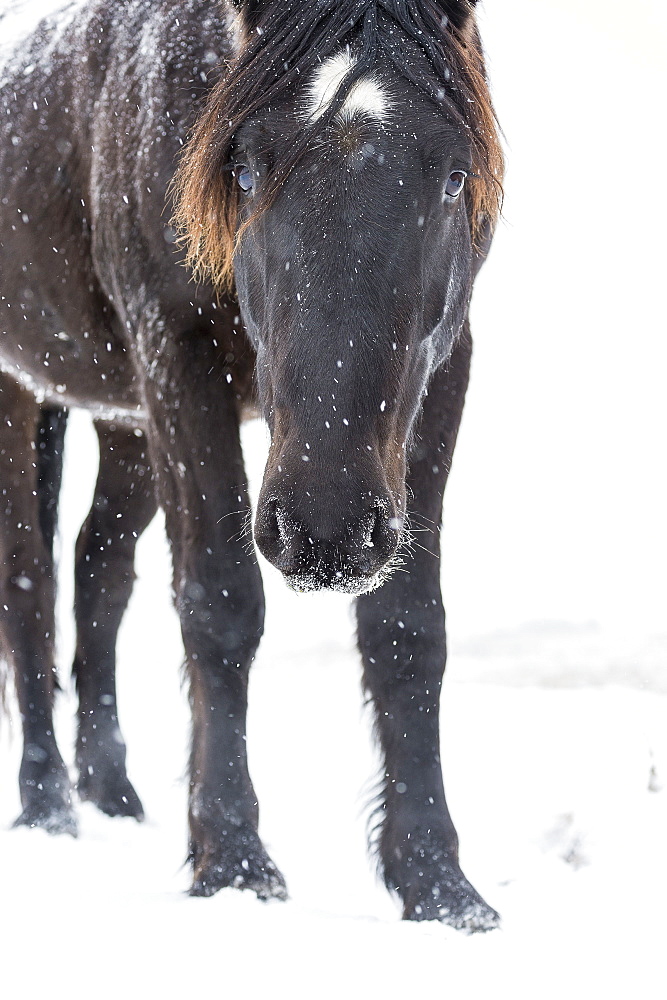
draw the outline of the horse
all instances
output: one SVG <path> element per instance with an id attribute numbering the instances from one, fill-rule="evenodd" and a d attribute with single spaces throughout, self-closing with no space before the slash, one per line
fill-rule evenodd
<path id="1" fill-rule="evenodd" d="M 52 708 L 56 691 L 53 550 L 67 413 L 78 406 L 91 412 L 101 448 L 93 505 L 76 544 L 77 795 L 109 814 L 143 818 L 142 804 L 128 777 L 115 700 L 116 633 L 133 587 L 135 542 L 161 506 L 173 560 L 173 594 L 182 632 L 193 719 L 189 785 L 189 851 L 193 896 L 209 896 L 228 886 L 254 891 L 260 899 L 287 898 L 286 882 L 258 836 L 258 804 L 246 763 L 247 677 L 263 631 L 264 601 L 260 571 L 246 532 L 251 515 L 239 435 L 240 422 L 257 408 L 269 424 L 271 444 L 253 525 L 255 544 L 295 591 L 336 590 L 354 597 L 365 694 L 373 707 L 382 764 L 373 840 L 380 874 L 410 920 L 439 920 L 468 932 L 493 929 L 500 919 L 460 870 L 457 833 L 447 808 L 440 759 L 439 704 L 446 657 L 445 618 L 439 583 L 442 502 L 468 383 L 472 341 L 468 314 L 474 280 L 489 250 L 500 206 L 503 161 L 473 0 L 166 0 L 52 0 L 56 8 L 27 28 L 23 0 L 4 0 L 0 81 L 0 483 L 2 502 L 0 597 L 2 648 L 13 669 L 24 734 L 18 825 L 77 834 L 72 783 L 54 737 Z"/>

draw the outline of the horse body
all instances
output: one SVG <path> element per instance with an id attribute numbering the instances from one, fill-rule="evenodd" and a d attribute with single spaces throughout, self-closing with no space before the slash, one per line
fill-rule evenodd
<path id="1" fill-rule="evenodd" d="M 20 779 L 24 824 L 75 831 L 68 776 L 53 736 L 53 605 L 52 526 L 60 428 L 68 406 L 92 409 L 100 441 L 100 469 L 93 508 L 78 540 L 76 574 L 79 793 L 110 814 L 142 815 L 141 804 L 127 778 L 115 704 L 115 638 L 133 581 L 134 543 L 160 503 L 165 513 L 194 711 L 189 820 L 194 894 L 208 895 L 229 884 L 284 898 L 285 882 L 257 836 L 258 807 L 245 760 L 246 678 L 262 632 L 264 605 L 260 573 L 242 541 L 249 508 L 239 437 L 244 408 L 257 397 L 271 428 L 272 444 L 254 526 L 257 544 L 297 590 L 327 587 L 356 595 L 365 688 L 374 704 L 385 764 L 378 845 L 384 879 L 401 897 L 406 918 L 444 920 L 469 930 L 493 927 L 498 917 L 460 873 L 456 832 L 447 811 L 439 759 L 438 704 L 445 659 L 444 615 L 438 582 L 440 508 L 467 384 L 470 350 L 467 307 L 491 224 L 474 181 L 463 195 L 465 174 L 490 169 L 467 119 L 484 74 L 470 4 L 391 1 L 279 5 L 272 3 L 163 2 L 76 2 L 35 29 L 0 72 L 0 265 L 2 301 L 0 470 L 5 501 L 0 596 L 10 609 L 1 630 L 15 670 L 26 741 Z M 195 128 L 176 178 L 177 220 L 185 234 L 188 261 L 211 280 L 193 285 L 165 209 L 182 145 Z M 413 519 L 430 530 L 402 573 L 391 573 L 409 532 L 408 501 Z M 233 260 L 239 306 L 222 286 Z"/>
<path id="2" fill-rule="evenodd" d="M 231 59 L 233 44 L 227 22 L 213 2 L 153 5 L 145 2 L 65 4 L 59 15 L 45 21 L 18 52 L 3 73 L 2 170 L 3 187 L 2 246 L 3 287 L 12 290 L 5 303 L 1 365 L 52 405 L 83 406 L 105 416 L 141 416 L 141 394 L 132 353 L 149 314 L 155 326 L 195 329 L 216 328 L 227 341 L 230 323 L 219 311 L 212 295 L 199 295 L 175 259 L 173 233 L 163 212 L 176 156 L 192 123 L 193 112 L 215 63 Z"/>

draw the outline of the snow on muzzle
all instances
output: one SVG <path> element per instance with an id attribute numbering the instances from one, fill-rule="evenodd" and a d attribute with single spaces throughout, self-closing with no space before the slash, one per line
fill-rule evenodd
<path id="1" fill-rule="evenodd" d="M 332 590 L 359 595 L 374 589 L 386 579 L 394 567 L 402 532 L 403 521 L 381 474 L 361 481 L 343 475 L 338 482 L 333 481 L 330 470 L 313 468 L 291 475 L 279 461 L 273 471 L 268 468 L 259 499 L 254 529 L 255 541 L 260 551 L 284 576 L 289 585 L 297 591 Z"/>

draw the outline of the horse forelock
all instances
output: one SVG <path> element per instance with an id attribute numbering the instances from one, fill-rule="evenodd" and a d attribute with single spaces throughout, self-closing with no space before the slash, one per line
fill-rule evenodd
<path id="1" fill-rule="evenodd" d="M 365 86 L 363 97 L 367 109 L 382 118 L 384 93 L 372 73 L 380 57 L 390 62 L 398 73 L 426 94 L 471 137 L 474 173 L 466 189 L 468 217 L 474 243 L 496 223 L 500 210 L 504 162 L 497 123 L 486 78 L 481 44 L 473 14 L 461 31 L 449 22 L 438 0 L 307 0 L 293 3 L 267 3 L 254 27 L 236 23 L 237 57 L 212 91 L 187 145 L 174 181 L 175 221 L 187 253 L 187 262 L 199 278 L 209 278 L 220 289 L 233 285 L 233 256 L 238 240 L 238 190 L 227 167 L 237 132 L 254 114 L 285 99 L 301 85 L 310 88 L 310 115 L 299 122 L 291 141 L 274 151 L 273 175 L 254 209 L 253 220 L 270 205 L 281 185 L 319 133 L 337 116 L 359 87 Z M 324 68 L 353 50 L 346 72 L 339 74 L 335 90 L 316 106 L 312 95 Z M 419 63 L 405 56 L 405 42 L 424 53 Z"/>

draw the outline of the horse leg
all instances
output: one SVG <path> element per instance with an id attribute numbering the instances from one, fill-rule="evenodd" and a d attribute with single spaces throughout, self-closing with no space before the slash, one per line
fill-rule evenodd
<path id="1" fill-rule="evenodd" d="M 69 777 L 56 743 L 53 724 L 53 701 L 57 685 L 54 658 L 54 617 L 55 585 L 51 544 L 53 535 L 45 539 L 42 528 L 53 527 L 53 507 L 40 500 L 40 474 L 47 474 L 40 456 L 40 430 L 43 426 L 42 412 L 33 397 L 7 376 L 0 375 L 0 516 L 2 520 L 0 539 L 0 629 L 6 654 L 13 664 L 24 738 L 24 746 L 19 778 L 22 812 L 15 824 L 43 828 L 52 833 L 64 832 L 77 835 L 76 821 L 72 810 Z M 42 479 L 42 498 L 48 492 Z"/>
<path id="2" fill-rule="evenodd" d="M 164 338 L 160 358 L 162 369 L 144 389 L 150 420 L 149 433 L 161 504 L 164 508 L 173 558 L 175 598 L 183 635 L 193 717 L 189 804 L 190 856 L 194 870 L 191 895 L 208 896 L 227 886 L 253 890 L 261 898 L 286 897 L 285 882 L 258 837 L 258 804 L 248 771 L 246 748 L 246 713 L 249 670 L 263 631 L 264 600 L 261 576 L 254 553 L 248 552 L 247 524 L 250 512 L 233 387 L 209 374 L 219 368 L 217 351 L 210 337 L 202 336 Z M 185 413 L 177 395 L 190 385 L 193 403 Z"/>
<path id="3" fill-rule="evenodd" d="M 375 707 L 376 727 L 384 759 L 383 785 L 378 828 L 379 859 L 385 882 L 402 899 L 404 919 L 438 919 L 466 931 L 488 930 L 498 924 L 498 914 L 487 905 L 462 874 L 458 859 L 458 838 L 446 804 L 440 760 L 439 703 L 446 656 L 445 618 L 441 595 L 439 538 L 443 495 L 463 406 L 468 379 L 471 345 L 467 328 L 446 369 L 437 373 L 426 397 L 422 422 L 411 452 L 408 485 L 416 527 L 429 529 L 418 534 L 419 544 L 405 567 L 375 592 L 357 600 L 358 634 L 364 669 L 364 685 Z"/>
<path id="4" fill-rule="evenodd" d="M 76 548 L 75 579 L 75 609 L 77 641 L 73 672 L 76 678 L 79 703 L 76 761 L 79 775 L 77 788 L 80 799 L 93 802 L 106 815 L 144 818 L 142 805 L 126 774 L 126 749 L 118 724 L 115 675 L 117 634 L 135 581 L 134 562 L 136 542 L 154 516 L 157 507 L 145 436 L 141 431 L 103 422 L 96 422 L 100 451 L 100 463 L 92 507 L 79 535 Z"/>
<path id="5" fill-rule="evenodd" d="M 45 544 L 53 556 L 54 541 L 57 527 L 59 499 L 61 487 L 65 434 L 69 412 L 64 408 L 51 408 L 43 407 L 38 431 L 37 446 L 38 493 L 39 505 L 39 517 L 40 527 Z"/>

